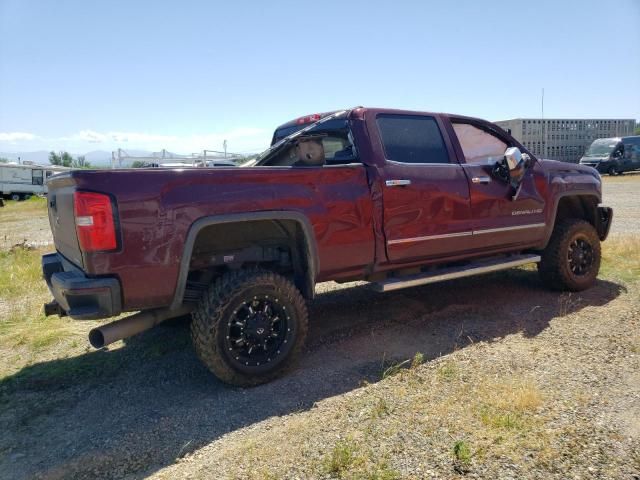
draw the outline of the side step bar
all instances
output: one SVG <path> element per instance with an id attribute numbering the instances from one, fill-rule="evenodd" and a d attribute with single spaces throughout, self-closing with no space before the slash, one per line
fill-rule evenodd
<path id="1" fill-rule="evenodd" d="M 467 265 L 440 269 L 436 271 L 423 273 L 416 275 L 402 277 L 390 278 L 376 283 L 372 283 L 371 286 L 375 291 L 382 292 L 386 292 L 416 286 L 488 273 L 511 268 L 527 264 L 540 262 L 541 258 L 539 255 L 531 254 L 521 254 L 495 259 L 477 261 Z"/>

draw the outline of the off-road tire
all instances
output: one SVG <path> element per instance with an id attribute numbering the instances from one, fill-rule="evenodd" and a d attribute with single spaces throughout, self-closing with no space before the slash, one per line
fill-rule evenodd
<path id="1" fill-rule="evenodd" d="M 614 176 L 618 174 L 618 173 L 617 169 L 613 166 L 610 166 L 607 172 L 610 176 Z"/>
<path id="2" fill-rule="evenodd" d="M 192 315 L 191 334 L 194 347 L 198 357 L 214 375 L 224 382 L 236 386 L 247 387 L 269 382 L 291 368 L 303 347 L 308 329 L 308 311 L 303 297 L 294 284 L 284 277 L 275 273 L 258 270 L 239 270 L 229 272 L 217 279 L 208 289 Z M 287 305 L 288 321 L 292 331 L 285 351 L 271 363 L 250 367 L 239 366 L 230 356 L 224 343 L 228 340 L 228 327 L 235 313 L 234 309 L 243 299 L 259 295 L 258 291 L 277 299 L 280 305 Z"/>
<path id="3" fill-rule="evenodd" d="M 601 259 L 601 249 L 600 240 L 594 227 L 586 221 L 579 219 L 565 219 L 556 224 L 550 240 L 541 257 L 541 261 L 538 265 L 538 270 L 541 278 L 545 285 L 555 290 L 582 291 L 592 286 L 595 282 L 599 271 Z M 582 274 L 577 274 L 572 271 L 570 257 L 570 247 L 575 242 L 585 243 L 590 247 L 592 260 L 589 269 Z"/>

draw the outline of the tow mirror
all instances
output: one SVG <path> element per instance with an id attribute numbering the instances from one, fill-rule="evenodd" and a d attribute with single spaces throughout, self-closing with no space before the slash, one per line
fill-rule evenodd
<path id="1" fill-rule="evenodd" d="M 504 162 L 505 168 L 508 172 L 509 183 L 516 190 L 512 197 L 513 201 L 517 199 L 520 193 L 523 179 L 530 162 L 530 157 L 526 154 L 522 154 L 517 147 L 511 147 L 506 149 L 504 156 Z"/>
<path id="2" fill-rule="evenodd" d="M 525 170 L 526 170 L 525 159 L 520 151 L 517 147 L 511 147 L 506 149 L 504 156 L 506 165 L 509 172 L 510 183 L 515 187 L 519 184 L 524 176 Z"/>

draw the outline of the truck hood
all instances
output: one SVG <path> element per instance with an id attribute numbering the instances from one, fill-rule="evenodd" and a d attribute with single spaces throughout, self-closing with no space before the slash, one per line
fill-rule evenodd
<path id="1" fill-rule="evenodd" d="M 555 174 L 560 175 L 583 174 L 587 174 L 599 179 L 600 176 L 596 169 L 590 166 L 559 161 L 548 159 L 538 160 L 543 169 L 549 174 L 553 175 Z"/>

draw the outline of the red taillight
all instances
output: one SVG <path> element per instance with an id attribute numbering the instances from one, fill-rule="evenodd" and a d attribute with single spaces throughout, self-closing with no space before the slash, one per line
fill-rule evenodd
<path id="1" fill-rule="evenodd" d="M 111 200 L 109 196 L 104 194 L 91 192 L 74 192 L 74 208 L 76 227 L 80 248 L 85 252 L 89 252 L 113 250 L 117 248 L 115 225 Z"/>

